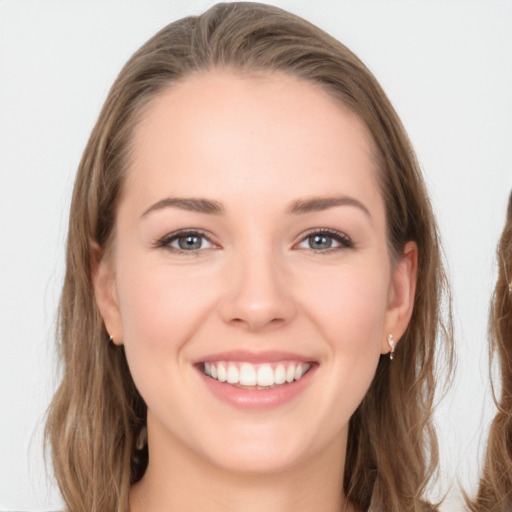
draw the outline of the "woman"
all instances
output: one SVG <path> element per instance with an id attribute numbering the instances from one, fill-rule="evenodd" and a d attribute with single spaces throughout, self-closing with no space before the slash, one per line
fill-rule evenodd
<path id="1" fill-rule="evenodd" d="M 396 113 L 372 75 L 347 48 L 304 20 L 273 7 L 250 3 L 219 4 L 198 17 L 185 18 L 164 28 L 130 59 L 114 84 L 86 148 L 76 179 L 69 227 L 66 277 L 61 301 L 60 332 L 64 376 L 49 413 L 47 431 L 60 488 L 69 510 L 285 510 L 426 510 L 423 493 L 437 465 L 437 444 L 432 422 L 435 358 L 451 354 L 450 322 L 441 320 L 440 301 L 446 288 L 434 218 L 414 154 Z M 437 346 L 436 337 L 441 329 L 444 345 Z"/>
<path id="2" fill-rule="evenodd" d="M 491 356 L 497 356 L 501 375 L 499 397 L 496 401 L 498 412 L 491 426 L 483 472 L 476 500 L 470 504 L 470 510 L 476 512 L 506 512 L 512 509 L 512 371 L 511 365 L 512 355 L 512 193 L 509 198 L 507 217 L 498 248 L 497 252 L 498 266 L 498 276 L 491 305 L 489 328 L 490 338 L 490 350 Z"/>

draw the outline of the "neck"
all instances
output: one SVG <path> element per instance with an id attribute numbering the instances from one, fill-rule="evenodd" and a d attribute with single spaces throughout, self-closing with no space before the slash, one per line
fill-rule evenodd
<path id="1" fill-rule="evenodd" d="M 309 512 L 316 509 L 325 512 L 355 512 L 345 498 L 342 486 L 345 460 L 346 438 L 345 434 L 320 453 L 294 466 L 270 473 L 248 473 L 227 471 L 199 457 L 187 447 L 175 443 L 165 446 L 150 439 L 148 468 L 142 480 L 133 486 L 130 493 L 130 512 L 169 512 L 178 511 L 197 512 L 207 510 L 211 512 L 260 512 L 264 510 L 271 512 Z M 152 445 L 159 448 L 152 449 Z"/>

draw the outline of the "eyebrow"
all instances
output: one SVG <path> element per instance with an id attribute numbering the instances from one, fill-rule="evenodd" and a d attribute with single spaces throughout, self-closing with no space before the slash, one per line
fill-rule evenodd
<path id="1" fill-rule="evenodd" d="M 335 196 L 333 197 L 316 197 L 309 199 L 302 199 L 293 201 L 288 209 L 288 213 L 295 214 L 301 214 L 322 211 L 331 208 L 341 206 L 352 206 L 362 210 L 371 219 L 371 214 L 366 206 L 358 200 L 352 197 L 346 196 Z"/>
<path id="2" fill-rule="evenodd" d="M 224 215 L 225 210 L 221 203 L 211 200 L 199 198 L 188 198 L 168 197 L 157 202 L 144 211 L 141 217 L 144 217 L 150 213 L 156 211 L 171 207 L 185 210 L 195 212 L 214 215 Z"/>
<path id="3" fill-rule="evenodd" d="M 287 213 L 295 215 L 323 211 L 332 208 L 342 206 L 352 206 L 358 208 L 371 218 L 370 212 L 363 203 L 356 199 L 348 196 L 337 196 L 333 197 L 316 197 L 308 199 L 301 199 L 293 201 L 287 209 Z M 223 215 L 225 212 L 225 208 L 220 202 L 202 198 L 187 198 L 169 197 L 161 200 L 152 205 L 144 211 L 141 217 L 145 217 L 149 213 L 167 208 L 176 208 L 199 213 L 214 215 Z"/>

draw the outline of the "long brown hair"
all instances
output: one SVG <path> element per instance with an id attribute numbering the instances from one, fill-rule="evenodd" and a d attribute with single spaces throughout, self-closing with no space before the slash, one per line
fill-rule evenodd
<path id="1" fill-rule="evenodd" d="M 500 370 L 499 397 L 495 396 L 495 400 L 498 410 L 490 429 L 483 471 L 476 499 L 468 506 L 472 512 L 510 512 L 512 508 L 512 193 L 510 194 L 506 221 L 497 250 L 498 276 L 492 299 L 489 323 L 490 359 L 498 361 Z"/>
<path id="2" fill-rule="evenodd" d="M 196 72 L 214 68 L 229 68 L 242 72 L 283 72 L 321 87 L 364 120 L 373 138 L 381 188 L 386 207 L 389 251 L 394 258 L 402 253 L 406 241 L 415 240 L 419 249 L 416 302 L 410 324 L 397 349 L 392 366 L 388 357 L 382 357 L 370 390 L 351 419 L 343 487 L 349 500 L 364 510 L 371 504 L 374 511 L 417 511 L 426 509 L 421 497 L 438 464 L 437 441 L 431 417 L 434 401 L 437 361 L 443 359 L 441 366 L 451 368 L 452 348 L 450 302 L 441 257 L 435 220 L 414 152 L 399 119 L 377 81 L 360 60 L 342 44 L 307 21 L 277 8 L 255 3 L 218 4 L 200 16 L 184 18 L 165 27 L 134 54 L 117 77 L 91 135 L 78 170 L 70 213 L 65 281 L 60 305 L 59 346 L 63 367 L 63 380 L 50 407 L 46 430 L 59 486 L 70 512 L 126 512 L 130 485 L 142 478 L 147 464 L 147 453 L 136 448 L 136 438 L 145 421 L 146 407 L 131 378 L 123 348 L 110 344 L 94 299 L 91 272 L 91 243 L 96 242 L 106 252 L 114 235 L 115 215 L 130 152 L 131 134 L 143 111 L 160 91 Z"/>

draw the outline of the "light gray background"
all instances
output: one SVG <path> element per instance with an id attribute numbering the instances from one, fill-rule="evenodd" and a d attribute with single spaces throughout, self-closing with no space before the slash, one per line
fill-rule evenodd
<path id="1" fill-rule="evenodd" d="M 185 15 L 201 12 L 215 2 L 194 0 L 107 1 L 0 0 L 0 510 L 51 510 L 59 507 L 59 498 L 43 465 L 40 446 L 43 416 L 57 380 L 53 348 L 55 312 L 61 284 L 67 214 L 74 173 L 90 131 L 113 79 L 133 51 L 165 24 Z M 504 219 L 507 197 L 512 185 L 512 2 L 508 0 L 425 0 L 421 1 L 345 0 L 285 0 L 273 2 L 307 18 L 335 36 L 356 52 L 377 76 L 401 116 L 416 149 L 431 192 L 440 223 L 454 291 L 458 371 L 453 388 L 437 409 L 443 467 L 438 494 L 461 482 L 471 491 L 475 489 L 488 424 L 494 412 L 488 384 L 486 330 L 488 303 L 495 275 L 494 250 Z M 451 492 L 443 510 L 458 511 L 457 492 Z"/>

